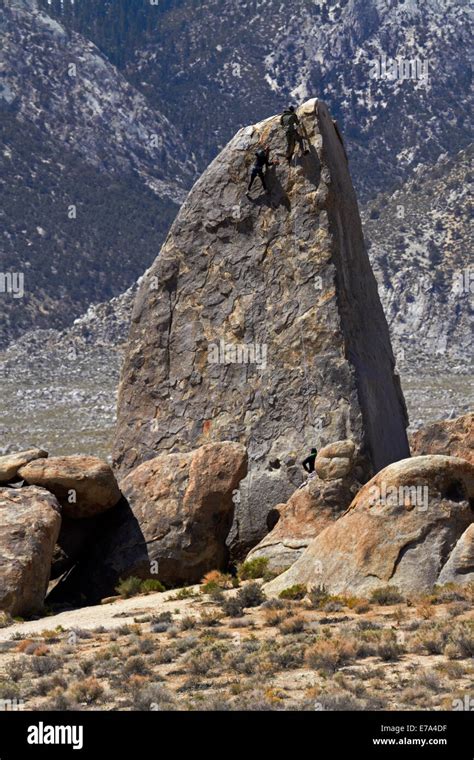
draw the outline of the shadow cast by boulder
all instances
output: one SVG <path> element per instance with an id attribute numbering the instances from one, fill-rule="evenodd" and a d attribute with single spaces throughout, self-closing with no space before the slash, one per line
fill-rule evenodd
<path id="1" fill-rule="evenodd" d="M 127 500 L 123 496 L 117 506 L 93 521 L 95 525 L 87 525 L 88 537 L 84 542 L 80 552 L 74 557 L 73 563 L 62 575 L 46 597 L 46 605 L 75 607 L 98 603 L 105 597 L 116 594 L 116 588 L 123 574 L 146 578 L 150 576 L 150 563 L 147 544 L 139 524 Z M 115 562 L 104 561 L 113 556 Z M 120 551 L 114 550 L 120 545 Z"/>

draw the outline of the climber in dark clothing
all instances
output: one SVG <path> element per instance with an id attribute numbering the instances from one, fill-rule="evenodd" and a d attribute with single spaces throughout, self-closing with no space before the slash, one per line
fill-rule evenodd
<path id="1" fill-rule="evenodd" d="M 284 128 L 287 142 L 287 151 L 286 156 L 289 164 L 291 162 L 297 142 L 298 143 L 301 153 L 306 155 L 309 151 L 304 149 L 304 141 L 299 131 L 300 126 L 300 122 L 295 110 L 294 106 L 291 106 L 284 111 L 280 119 L 280 125 Z"/>
<path id="2" fill-rule="evenodd" d="M 302 463 L 304 469 L 309 473 L 313 473 L 315 469 L 315 461 L 317 454 L 317 449 L 312 447 L 311 453 Z"/>
<path id="3" fill-rule="evenodd" d="M 257 176 L 260 178 L 263 187 L 265 191 L 268 191 L 265 179 L 264 168 L 266 170 L 270 167 L 278 164 L 278 161 L 269 161 L 270 148 L 267 144 L 263 147 L 258 149 L 255 154 L 255 161 L 252 167 L 247 193 L 246 193 L 248 197 L 253 184 L 253 183 Z"/>

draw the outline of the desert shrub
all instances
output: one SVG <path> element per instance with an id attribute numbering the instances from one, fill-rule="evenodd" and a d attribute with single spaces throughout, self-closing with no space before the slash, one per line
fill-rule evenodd
<path id="1" fill-rule="evenodd" d="M 75 711 L 80 709 L 77 703 L 73 700 L 69 694 L 65 692 L 60 688 L 57 688 L 51 695 L 51 701 L 42 704 L 42 709 L 48 711 L 58 711 L 62 712 L 69 711 Z"/>
<path id="2" fill-rule="evenodd" d="M 191 616 L 186 616 L 181 619 L 180 624 L 180 629 L 184 631 L 186 630 L 190 630 L 196 628 L 198 622 L 196 618 Z"/>
<path id="3" fill-rule="evenodd" d="M 151 622 L 153 623 L 168 622 L 168 623 L 172 622 L 173 616 L 172 612 L 168 611 L 164 611 L 160 613 L 152 616 Z"/>
<path id="4" fill-rule="evenodd" d="M 137 647 L 140 653 L 145 654 L 152 654 L 155 650 L 155 643 L 152 638 L 147 637 L 137 639 Z"/>
<path id="5" fill-rule="evenodd" d="M 66 690 L 67 684 L 67 680 L 59 674 L 55 674 L 55 675 L 38 679 L 34 683 L 34 694 L 40 696 L 46 696 L 52 693 L 54 690 L 59 689 Z"/>
<path id="6" fill-rule="evenodd" d="M 342 603 L 346 607 L 353 610 L 361 604 L 367 604 L 368 600 L 364 598 L 359 597 L 350 595 L 342 595 L 344 596 L 332 597 L 332 598 L 336 599 Z"/>
<path id="7" fill-rule="evenodd" d="M 226 658 L 226 664 L 231 671 L 244 675 L 250 676 L 256 673 L 259 661 L 258 658 L 255 654 L 246 652 L 245 647 L 240 647 L 237 651 L 229 653 L 229 654 Z"/>
<path id="8" fill-rule="evenodd" d="M 218 570 L 214 570 L 209 572 L 204 576 L 201 583 L 205 586 L 209 584 L 217 585 L 220 589 L 227 589 L 231 588 L 234 584 L 234 580 L 231 575 L 222 572 Z"/>
<path id="9" fill-rule="evenodd" d="M 172 649 L 168 647 L 163 647 L 158 650 L 155 655 L 154 659 L 157 664 L 167 664 L 173 662 L 176 656 L 176 652 Z"/>
<path id="10" fill-rule="evenodd" d="M 303 617 L 291 617 L 283 622 L 281 624 L 279 628 L 280 632 L 285 635 L 289 634 L 293 634 L 300 633 L 304 630 L 305 626 L 305 621 Z"/>
<path id="11" fill-rule="evenodd" d="M 370 604 L 366 601 L 361 601 L 359 604 L 354 607 L 354 612 L 359 615 L 364 614 L 370 611 Z"/>
<path id="12" fill-rule="evenodd" d="M 138 655 L 129 658 L 124 665 L 124 673 L 128 675 L 146 675 L 149 671 L 147 664 L 145 660 L 142 656 Z"/>
<path id="13" fill-rule="evenodd" d="M 135 596 L 139 594 L 141 590 L 142 579 L 132 576 L 125 579 L 121 579 L 119 583 L 116 588 L 116 592 L 123 598 L 129 598 Z"/>
<path id="14" fill-rule="evenodd" d="M 395 661 L 399 659 L 404 650 L 403 646 L 400 644 L 392 634 L 387 634 L 382 637 L 376 648 L 376 653 L 384 662 Z"/>
<path id="15" fill-rule="evenodd" d="M 237 594 L 236 598 L 240 603 L 243 608 L 256 607 L 264 603 L 266 596 L 258 584 L 253 582 L 243 587 Z"/>
<path id="16" fill-rule="evenodd" d="M 93 638 L 93 633 L 90 631 L 85 629 L 77 628 L 73 628 L 68 632 L 73 633 L 74 633 L 77 639 L 82 639 L 87 640 Z"/>
<path id="17" fill-rule="evenodd" d="M 333 600 L 329 599 L 323 606 L 324 611 L 327 612 L 337 612 L 341 611 L 344 607 L 345 606 L 343 602 L 338 600 Z"/>
<path id="18" fill-rule="evenodd" d="M 238 598 L 234 597 L 225 600 L 222 605 L 222 609 L 225 616 L 235 618 L 242 617 L 244 613 L 243 610 L 243 606 L 241 602 Z"/>
<path id="19" fill-rule="evenodd" d="M 162 622 L 155 622 L 151 624 L 150 630 L 154 633 L 163 633 L 169 631 L 170 628 L 172 624 L 170 622 L 164 621 L 160 621 Z"/>
<path id="20" fill-rule="evenodd" d="M 16 683 L 22 679 L 29 671 L 29 662 L 22 658 L 16 658 L 8 663 L 5 667 L 5 672 L 9 679 L 10 679 Z"/>
<path id="21" fill-rule="evenodd" d="M 280 599 L 299 600 L 303 599 L 307 593 L 307 589 L 305 585 L 300 584 L 296 584 L 292 586 L 284 589 L 280 592 L 279 597 Z"/>
<path id="22" fill-rule="evenodd" d="M 186 659 L 186 669 L 191 675 L 198 676 L 203 676 L 209 673 L 214 663 L 211 657 L 206 653 L 196 651 Z"/>
<path id="23" fill-rule="evenodd" d="M 227 624 L 229 628 L 234 628 L 254 627 L 254 623 L 251 619 L 243 617 L 238 617 L 236 618 L 230 618 Z"/>
<path id="24" fill-rule="evenodd" d="M 164 592 L 165 588 L 161 582 L 157 579 L 153 579 L 149 578 L 141 582 L 140 587 L 140 593 Z"/>
<path id="25" fill-rule="evenodd" d="M 97 679 L 93 677 L 77 682 L 70 687 L 69 692 L 72 698 L 81 703 L 91 704 L 97 701 L 103 694 L 103 688 Z"/>
<path id="26" fill-rule="evenodd" d="M 403 597 L 395 586 L 387 586 L 374 589 L 369 600 L 372 602 L 379 605 L 386 606 L 400 603 L 404 601 Z"/>
<path id="27" fill-rule="evenodd" d="M 121 636 L 126 636 L 131 634 L 132 633 L 132 629 L 131 625 L 126 623 L 121 625 L 117 628 L 116 629 L 116 633 L 120 635 Z M 116 638 L 112 639 L 112 635 L 111 638 L 113 641 Z"/>
<path id="28" fill-rule="evenodd" d="M 264 692 L 259 689 L 253 689 L 253 690 L 240 696 L 235 705 L 234 709 L 241 711 L 252 712 L 266 712 L 281 709 L 279 705 L 280 701 L 276 703 L 268 698 L 268 689 Z"/>
<path id="29" fill-rule="evenodd" d="M 268 558 L 262 557 L 258 557 L 247 561 L 246 561 L 238 567 L 238 576 L 241 581 L 248 580 L 254 580 L 259 578 L 263 578 L 266 574 L 268 569 Z"/>
<path id="30" fill-rule="evenodd" d="M 295 669 L 303 665 L 305 656 L 306 647 L 301 642 L 288 644 L 286 642 L 276 647 L 272 641 L 269 645 L 269 656 L 271 661 L 277 670 Z"/>
<path id="31" fill-rule="evenodd" d="M 285 619 L 286 615 L 285 610 L 273 609 L 265 609 L 264 618 L 265 616 L 265 623 L 270 626 L 274 626 L 278 625 Z"/>
<path id="32" fill-rule="evenodd" d="M 154 633 L 161 633 L 169 631 L 169 630 L 172 625 L 172 612 L 166 611 L 152 617 L 150 626 L 150 630 Z"/>
<path id="33" fill-rule="evenodd" d="M 84 674 L 85 675 L 87 676 L 91 674 L 93 670 L 94 666 L 94 661 L 91 659 L 83 659 L 79 664 L 80 667 Z"/>
<path id="34" fill-rule="evenodd" d="M 4 700 L 17 699 L 21 698 L 20 690 L 19 686 L 10 679 L 0 678 L 0 699 Z"/>
<path id="35" fill-rule="evenodd" d="M 215 601 L 221 601 L 223 598 L 223 594 L 222 589 L 216 581 L 212 580 L 202 585 L 200 590 L 201 594 L 206 595 L 213 597 Z"/>
<path id="36" fill-rule="evenodd" d="M 286 609 L 287 605 L 284 600 L 276 598 L 271 598 L 266 601 L 262 604 L 262 608 L 266 610 L 268 609 L 277 610 L 282 610 Z"/>
<path id="37" fill-rule="evenodd" d="M 438 655 L 442 654 L 447 642 L 447 633 L 439 629 L 434 627 L 426 631 L 419 631 L 414 641 L 414 647 L 415 651 L 425 651 L 431 655 Z"/>
<path id="38" fill-rule="evenodd" d="M 428 620 L 434 617 L 435 612 L 431 602 L 425 599 L 419 602 L 416 607 L 417 616 L 424 620 Z"/>
<path id="39" fill-rule="evenodd" d="M 456 602 L 451 604 L 447 611 L 449 617 L 454 618 L 459 616 L 471 609 L 471 605 L 467 602 L 463 601 L 464 602 Z"/>
<path id="40" fill-rule="evenodd" d="M 173 695 L 162 685 L 158 683 L 152 683 L 143 687 L 135 696 L 134 705 L 135 709 L 139 711 L 164 711 L 173 709 L 174 701 Z"/>
<path id="41" fill-rule="evenodd" d="M 169 597 L 169 601 L 178 601 L 196 597 L 197 593 L 193 587 L 184 587 L 176 592 L 173 596 Z"/>
<path id="42" fill-rule="evenodd" d="M 49 643 L 57 643 L 60 639 L 59 635 L 57 630 L 51 630 L 47 629 L 42 631 L 40 635 L 43 639 Z"/>
<path id="43" fill-rule="evenodd" d="M 452 659 L 460 658 L 462 659 L 474 657 L 474 627 L 472 623 L 466 623 L 458 623 L 449 635 L 449 639 L 447 647 L 445 649 L 445 654 Z M 450 649 L 450 655 L 446 650 L 449 645 Z"/>
<path id="44" fill-rule="evenodd" d="M 342 639 L 321 639 L 306 651 L 306 661 L 310 667 L 328 673 L 333 673 L 339 668 L 351 661 L 356 655 L 356 651 L 353 642 Z"/>
<path id="45" fill-rule="evenodd" d="M 225 597 L 224 592 L 220 586 L 211 585 L 213 586 L 206 592 L 208 595 L 211 601 L 215 603 L 220 604 L 224 601 Z"/>
<path id="46" fill-rule="evenodd" d="M 211 612 L 203 612 L 199 621 L 202 625 L 211 627 L 219 625 L 222 619 L 222 615 L 217 612 L 213 611 Z"/>
<path id="47" fill-rule="evenodd" d="M 34 675 L 41 676 L 50 675 L 60 668 L 61 662 L 58 657 L 50 656 L 44 656 L 40 657 L 35 657 L 30 660 L 30 670 Z"/>
<path id="48" fill-rule="evenodd" d="M 453 680 L 457 680 L 463 677 L 466 673 L 466 666 L 462 663 L 458 661 L 449 660 L 447 661 L 438 663 L 435 667 L 435 669 L 444 675 Z"/>
<path id="49" fill-rule="evenodd" d="M 365 704 L 348 692 L 340 692 L 338 693 L 334 693 L 320 694 L 315 701 L 315 707 L 314 709 L 326 711 L 360 711 L 365 709 Z"/>
<path id="50" fill-rule="evenodd" d="M 403 606 L 397 606 L 394 610 L 390 617 L 392 619 L 396 621 L 398 625 L 405 621 L 407 617 L 407 608 Z"/>
<path id="51" fill-rule="evenodd" d="M 417 681 L 419 685 L 428 689 L 436 693 L 442 690 L 442 686 L 439 677 L 433 670 L 423 670 L 417 677 Z"/>

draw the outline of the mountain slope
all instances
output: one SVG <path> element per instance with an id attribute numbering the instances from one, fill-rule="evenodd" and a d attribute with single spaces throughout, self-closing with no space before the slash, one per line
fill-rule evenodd
<path id="1" fill-rule="evenodd" d="M 321 0 L 317 2 L 294 0 L 290 5 L 277 0 L 164 0 L 153 6 L 146 0 L 103 0 L 99 14 L 96 1 L 42 0 L 43 5 L 62 18 L 67 26 L 88 34 L 155 106 L 163 110 L 172 123 L 179 125 L 202 171 L 239 127 L 278 111 L 291 99 L 299 102 L 313 96 L 324 98 L 345 134 L 358 196 L 365 199 L 404 180 L 419 162 L 433 163 L 441 153 L 455 154 L 473 139 L 470 131 L 471 75 L 468 63 L 471 44 L 468 0 L 426 0 L 421 4 L 412 0 Z M 399 79 L 390 79 L 391 69 L 375 72 L 374 63 L 383 57 L 400 57 Z M 401 68 L 404 61 L 416 68 Z M 413 80 L 402 77 L 407 74 L 419 77 Z"/>
<path id="2" fill-rule="evenodd" d="M 62 328 L 85 311 L 91 302 L 107 300 L 130 286 L 155 257 L 195 172 L 180 135 L 159 112 L 155 112 L 93 45 L 78 34 L 66 32 L 59 23 L 37 9 L 33 0 L 16 0 L 4 12 L 1 23 L 5 74 L 0 92 L 0 107 L 2 114 L 2 240 L 0 250 L 1 291 L 0 304 L 0 345 L 4 345 L 30 328 Z M 7 278 L 23 277 L 23 295 L 12 292 Z"/>
<path id="3" fill-rule="evenodd" d="M 392 194 L 382 194 L 361 209 L 369 252 L 396 353 L 400 360 L 416 366 L 422 360 L 432 360 L 439 366 L 461 361 L 468 366 L 473 355 L 472 318 L 472 270 L 474 262 L 471 248 L 473 234 L 472 215 L 472 165 L 474 148 L 471 146 L 454 157 L 442 156 L 434 167 L 420 167 L 413 178 Z"/>

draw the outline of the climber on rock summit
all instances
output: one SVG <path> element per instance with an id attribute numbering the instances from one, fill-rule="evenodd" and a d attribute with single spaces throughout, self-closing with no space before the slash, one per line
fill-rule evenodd
<path id="1" fill-rule="evenodd" d="M 301 124 L 293 106 L 289 106 L 289 108 L 284 111 L 280 119 L 280 125 L 284 128 L 287 142 L 287 151 L 286 156 L 289 164 L 291 162 L 297 142 L 298 143 L 301 153 L 307 155 L 310 151 L 304 148 L 304 140 L 300 133 L 299 129 Z"/>

